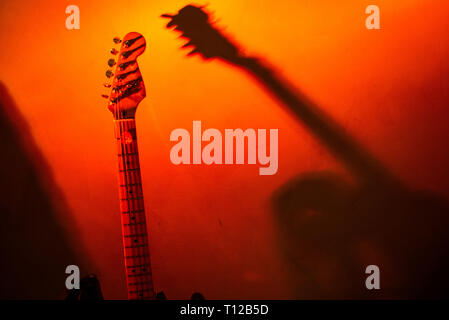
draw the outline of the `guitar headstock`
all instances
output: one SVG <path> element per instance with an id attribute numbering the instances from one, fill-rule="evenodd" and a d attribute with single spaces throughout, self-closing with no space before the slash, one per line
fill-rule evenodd
<path id="1" fill-rule="evenodd" d="M 138 105 L 146 96 L 145 88 L 140 70 L 136 59 L 145 51 L 146 46 L 146 42 L 143 36 L 136 32 L 129 32 L 123 39 L 115 38 L 113 40 L 115 44 L 121 44 L 119 51 L 113 48 L 110 53 L 117 58 L 108 59 L 108 66 L 112 68 L 106 71 L 106 76 L 113 81 L 103 85 L 111 89 L 110 94 L 102 96 L 108 99 L 108 108 L 113 114 L 115 119 L 133 118 Z"/>
<path id="2" fill-rule="evenodd" d="M 198 53 L 205 59 L 214 58 L 221 58 L 230 62 L 235 62 L 239 57 L 239 51 L 237 47 L 217 29 L 212 24 L 208 13 L 203 10 L 204 7 L 199 7 L 191 5 L 187 5 L 179 11 L 176 15 L 164 14 L 160 17 L 172 19 L 167 25 L 167 29 L 174 27 L 174 31 L 181 31 L 181 37 L 190 40 L 182 48 L 193 47 L 193 50 L 187 54 L 188 56 Z"/>

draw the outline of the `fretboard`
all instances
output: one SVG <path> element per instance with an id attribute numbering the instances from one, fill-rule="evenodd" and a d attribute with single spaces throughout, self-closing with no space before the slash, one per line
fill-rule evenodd
<path id="1" fill-rule="evenodd" d="M 153 285 L 151 265 L 143 196 L 136 134 L 135 119 L 124 119 L 122 120 L 114 120 L 115 126 L 115 136 L 117 140 L 117 150 L 119 166 L 119 194 L 122 228 L 123 241 L 128 293 L 128 299 L 153 299 L 155 296 Z"/>

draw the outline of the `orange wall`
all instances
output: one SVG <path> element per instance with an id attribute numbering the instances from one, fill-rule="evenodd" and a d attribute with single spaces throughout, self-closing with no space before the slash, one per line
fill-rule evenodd
<path id="1" fill-rule="evenodd" d="M 138 59 L 147 89 L 147 98 L 141 103 L 137 115 L 137 123 L 145 200 L 149 222 L 154 279 L 156 287 L 165 291 L 169 298 L 188 298 L 193 290 L 202 291 L 208 298 L 289 298 L 292 294 L 285 276 L 285 267 L 276 245 L 269 198 L 274 190 L 296 174 L 313 170 L 344 170 L 302 126 L 288 116 L 271 98 L 243 73 L 217 61 L 205 62 L 198 57 L 188 58 L 178 48 L 185 42 L 164 27 L 166 22 L 158 17 L 163 13 L 175 13 L 189 1 L 73 1 L 81 9 L 81 29 L 70 31 L 65 28 L 65 8 L 68 3 L 61 1 L 1 1 L 0 8 L 0 44 L 0 81 L 5 83 L 31 127 L 33 133 L 69 203 L 81 232 L 76 239 L 89 248 L 87 254 L 96 264 L 90 271 L 99 275 L 106 298 L 126 298 L 126 293 L 121 244 L 120 218 L 116 182 L 116 164 L 112 117 L 101 97 L 112 39 L 133 30 L 142 33 L 147 41 L 147 51 Z M 208 10 L 215 12 L 218 23 L 248 51 L 265 58 L 350 132 L 411 187 L 429 189 L 449 196 L 448 109 L 449 3 L 441 0 L 364 1 L 360 0 L 324 1 L 210 0 Z M 191 130 L 192 120 L 202 120 L 203 128 L 279 128 L 279 172 L 273 176 L 259 176 L 257 166 L 173 166 L 169 160 L 170 132 L 177 127 Z M 365 7 L 373 2 L 381 7 L 381 31 L 369 31 L 364 27 Z"/>

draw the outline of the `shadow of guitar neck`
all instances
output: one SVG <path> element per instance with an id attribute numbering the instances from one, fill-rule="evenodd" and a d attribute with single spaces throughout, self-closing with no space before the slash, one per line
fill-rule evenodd
<path id="1" fill-rule="evenodd" d="M 247 72 L 268 90 L 272 95 L 286 106 L 290 112 L 294 114 L 331 152 L 334 156 L 342 161 L 361 181 L 366 183 L 383 182 L 391 185 L 391 183 L 397 184 L 398 182 L 385 168 L 342 128 L 310 101 L 295 90 L 291 88 L 291 85 L 285 80 L 276 75 L 275 72 L 255 58 L 249 57 L 237 57 L 230 59 L 226 59 L 226 61 L 241 68 Z"/>

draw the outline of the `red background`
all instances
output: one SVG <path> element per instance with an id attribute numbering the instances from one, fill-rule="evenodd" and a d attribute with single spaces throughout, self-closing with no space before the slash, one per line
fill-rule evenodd
<path id="1" fill-rule="evenodd" d="M 66 231 L 72 246 L 83 248 L 83 262 L 75 261 L 83 271 L 98 274 L 106 298 L 126 298 L 116 177 L 117 169 L 112 117 L 101 97 L 113 37 L 136 31 L 146 36 L 147 48 L 139 62 L 147 90 L 147 98 L 140 104 L 137 114 L 137 126 L 155 286 L 170 298 L 188 298 L 192 291 L 200 291 L 208 298 L 292 298 L 292 293 L 284 262 L 278 250 L 270 203 L 272 192 L 296 174 L 316 170 L 345 171 L 314 138 L 246 75 L 218 61 L 205 62 L 198 57 L 188 58 L 178 48 L 185 42 L 164 27 L 166 22 L 158 16 L 163 13 L 175 13 L 189 1 L 78 1 L 81 12 L 81 30 L 65 29 L 65 1 L 2 1 L 0 5 L 0 44 L 0 79 L 14 99 L 44 157 L 69 209 L 58 211 L 57 220 L 71 222 Z M 353 0 L 335 1 L 267 1 L 211 0 L 207 9 L 213 12 L 220 26 L 250 53 L 263 57 L 345 128 L 411 188 L 432 190 L 449 198 L 448 100 L 449 42 L 449 4 L 444 1 L 374 1 L 381 8 L 381 30 L 367 30 L 365 9 L 372 1 Z M 279 172 L 273 176 L 259 176 L 256 165 L 175 166 L 169 160 L 170 132 L 177 127 L 191 130 L 192 120 L 201 120 L 204 128 L 279 128 Z M 63 274 L 66 265 L 50 255 L 37 269 L 53 264 Z"/>

